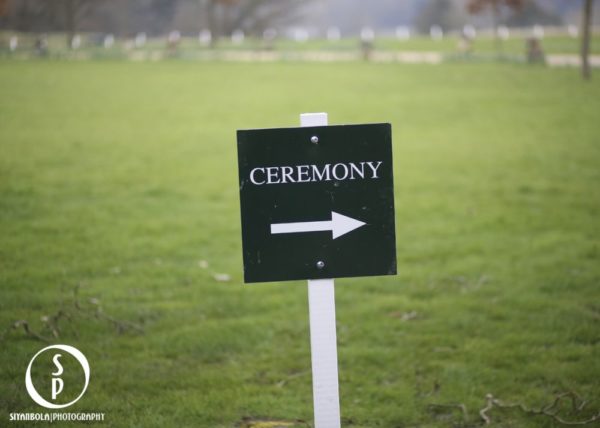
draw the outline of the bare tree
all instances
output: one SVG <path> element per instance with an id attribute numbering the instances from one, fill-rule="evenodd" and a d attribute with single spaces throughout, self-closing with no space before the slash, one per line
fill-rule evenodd
<path id="1" fill-rule="evenodd" d="M 215 44 L 217 39 L 221 36 L 222 30 L 222 16 L 224 13 L 224 9 L 229 7 L 235 3 L 231 1 L 221 0 L 204 0 L 204 6 L 206 15 L 209 28 L 212 35 L 211 41 L 211 45 Z"/>
<path id="2" fill-rule="evenodd" d="M 489 9 L 491 12 L 494 42 L 498 55 L 502 50 L 502 42 L 498 35 L 498 28 L 500 17 L 500 12 L 503 7 L 507 7 L 511 9 L 520 9 L 526 0 L 469 0 L 467 4 L 467 10 L 472 14 L 476 14 L 481 13 L 484 9 Z"/>
<path id="3" fill-rule="evenodd" d="M 9 13 L 9 5 L 8 0 L 0 0 L 0 29 L 5 29 L 7 25 Z"/>
<path id="4" fill-rule="evenodd" d="M 0 17 L 3 17 L 7 15 L 8 13 L 8 0 L 0 0 Z"/>
<path id="5" fill-rule="evenodd" d="M 415 24 L 419 32 L 428 34 L 432 26 L 439 26 L 445 32 L 462 27 L 466 22 L 463 10 L 457 6 L 455 1 L 451 0 L 430 0 L 423 5 L 415 20 Z"/>
<path id="6" fill-rule="evenodd" d="M 238 9 L 236 14 L 232 16 L 232 20 L 230 24 L 230 31 L 240 28 L 251 34 L 262 34 L 265 29 L 285 24 L 298 20 L 301 16 L 301 9 L 309 2 L 300 0 L 256 0 L 252 1 L 247 1 Z"/>
<path id="7" fill-rule="evenodd" d="M 184 6 L 194 4 L 198 6 L 189 9 L 200 14 L 196 18 L 198 23 L 203 22 L 202 28 L 209 27 L 215 41 L 219 36 L 228 35 L 239 28 L 247 34 L 262 35 L 265 29 L 272 27 L 278 28 L 301 19 L 304 6 L 308 5 L 312 0 L 112 0 L 0 0 L 0 23 L 4 28 L 27 32 L 66 32 L 66 43 L 69 48 L 73 47 L 73 40 L 78 32 L 108 32 L 130 36 L 138 32 L 156 35 L 162 34 L 171 29 L 177 12 Z"/>
<path id="8" fill-rule="evenodd" d="M 90 11 L 94 5 L 102 0 L 63 0 L 64 6 L 65 27 L 67 38 L 67 47 L 72 49 L 74 38 L 79 28 L 79 23 Z"/>
<path id="9" fill-rule="evenodd" d="M 585 0 L 583 7 L 582 30 L 581 60 L 582 62 L 582 76 L 585 80 L 589 80 L 591 77 L 591 70 L 589 61 L 590 41 L 591 28 L 592 6 L 593 0 Z"/>
<path id="10" fill-rule="evenodd" d="M 278 26 L 298 20 L 301 16 L 301 9 L 309 2 L 300 0 L 201 0 L 209 28 L 213 35 L 213 41 L 222 36 L 231 34 L 235 30 L 242 30 L 248 34 L 261 35 L 266 28 Z"/>
<path id="11" fill-rule="evenodd" d="M 65 17 L 67 40 L 67 47 L 72 49 L 73 45 L 73 41 L 77 28 L 76 26 L 78 13 L 78 8 L 80 4 L 78 0 L 65 0 Z"/>

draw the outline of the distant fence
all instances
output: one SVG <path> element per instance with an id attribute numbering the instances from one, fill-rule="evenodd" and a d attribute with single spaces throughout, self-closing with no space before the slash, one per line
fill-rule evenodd
<path id="1" fill-rule="evenodd" d="M 5 58 L 26 59 L 39 57 L 74 60 L 105 59 L 116 59 L 136 61 L 156 61 L 170 59 L 209 61 L 232 61 L 255 62 L 290 61 L 331 62 L 368 60 L 373 62 L 439 64 L 445 61 L 493 61 L 499 59 L 498 53 L 492 50 L 490 41 L 495 33 L 490 29 L 475 29 L 466 25 L 463 30 L 442 34 L 437 29 L 430 35 L 413 35 L 407 30 L 376 34 L 371 29 L 353 37 L 341 38 L 337 31 L 335 39 L 328 38 L 331 30 L 322 37 L 305 38 L 301 40 L 291 38 L 282 33 L 278 37 L 271 33 L 262 38 L 244 37 L 239 31 L 230 38 L 221 39 L 216 43 L 205 30 L 196 35 L 180 35 L 177 31 L 162 37 L 148 37 L 143 33 L 127 38 L 119 38 L 109 34 L 83 34 L 75 36 L 72 46 L 68 47 L 66 34 L 41 34 L 0 32 L 0 56 Z M 553 66 L 578 66 L 579 34 L 573 27 L 537 27 L 502 29 L 502 39 L 512 47 L 502 53 L 500 60 L 524 62 L 526 58 L 525 40 L 535 37 L 541 40 L 545 48 L 546 40 L 550 48 L 545 57 L 547 64 Z M 600 56 L 592 55 L 591 64 L 596 67 L 600 66 Z M 593 27 L 593 35 L 600 35 L 600 27 Z M 464 39 L 469 40 L 469 46 L 463 46 Z"/>

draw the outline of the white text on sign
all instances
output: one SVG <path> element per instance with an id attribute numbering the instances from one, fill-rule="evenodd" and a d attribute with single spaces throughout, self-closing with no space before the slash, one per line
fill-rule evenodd
<path id="1" fill-rule="evenodd" d="M 251 182 L 256 185 L 298 183 L 304 183 L 337 180 L 338 181 L 361 179 L 379 179 L 377 172 L 383 161 L 367 161 L 356 163 L 347 163 L 325 164 L 321 167 L 315 165 L 279 166 L 269 167 L 260 167 L 252 169 L 249 177 Z"/>

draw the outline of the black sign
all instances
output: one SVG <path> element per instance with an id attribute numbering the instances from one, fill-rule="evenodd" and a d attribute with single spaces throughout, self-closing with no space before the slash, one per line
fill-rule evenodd
<path id="1" fill-rule="evenodd" d="M 396 275 L 396 261 L 391 126 L 387 124 L 368 124 L 364 125 L 330 126 L 251 130 L 240 130 L 237 134 L 244 269 L 245 283 L 257 282 L 383 275 Z"/>

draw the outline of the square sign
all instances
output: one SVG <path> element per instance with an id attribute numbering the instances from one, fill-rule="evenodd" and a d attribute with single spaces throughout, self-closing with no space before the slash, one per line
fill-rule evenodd
<path id="1" fill-rule="evenodd" d="M 244 278 L 246 283 L 277 281 L 384 275 L 396 275 L 393 172 L 390 124 L 352 125 L 249 130 L 237 131 L 239 179 L 244 269 Z"/>

